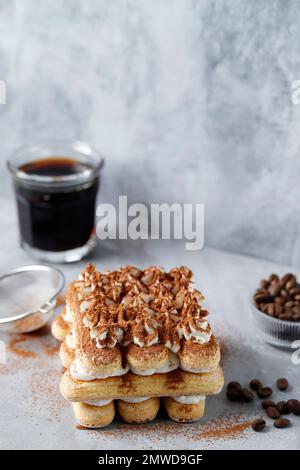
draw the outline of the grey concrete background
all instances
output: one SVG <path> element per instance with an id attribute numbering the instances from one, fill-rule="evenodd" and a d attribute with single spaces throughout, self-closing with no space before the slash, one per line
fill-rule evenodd
<path id="1" fill-rule="evenodd" d="M 0 105 L 0 134 L 1 156 L 0 177 L 1 211 L 5 209 L 5 197 L 12 197 L 4 160 L 16 147 L 45 138 L 85 139 L 101 149 L 107 160 L 100 200 L 107 202 L 115 201 L 119 194 L 128 194 L 130 201 L 147 202 L 204 202 L 206 207 L 206 245 L 214 246 L 300 266 L 299 201 L 300 107 L 291 103 L 291 82 L 300 78 L 300 3 L 295 0 L 163 0 L 0 0 L 0 79 L 7 83 L 7 105 Z"/>

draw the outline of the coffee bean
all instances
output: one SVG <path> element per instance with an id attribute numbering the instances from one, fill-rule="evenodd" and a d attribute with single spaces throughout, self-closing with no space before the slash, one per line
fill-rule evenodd
<path id="1" fill-rule="evenodd" d="M 270 316 L 274 316 L 275 310 L 275 304 L 273 303 L 269 303 L 267 309 L 267 314 Z"/>
<path id="2" fill-rule="evenodd" d="M 267 409 L 269 407 L 274 407 L 276 406 L 274 402 L 271 400 L 263 400 L 261 403 L 263 409 Z"/>
<path id="3" fill-rule="evenodd" d="M 300 289 L 297 287 L 292 287 L 294 288 L 290 289 L 289 293 L 291 293 L 289 294 L 293 296 L 297 295 L 300 295 Z"/>
<path id="4" fill-rule="evenodd" d="M 284 275 L 281 279 L 281 283 L 284 285 L 286 285 L 289 281 L 293 281 L 295 284 L 296 280 L 296 278 L 292 273 L 288 273 Z"/>
<path id="5" fill-rule="evenodd" d="M 266 413 L 270 418 L 274 419 L 278 419 L 280 417 L 280 413 L 276 407 L 271 407 L 273 406 L 266 408 Z"/>
<path id="6" fill-rule="evenodd" d="M 252 390 L 256 391 L 261 388 L 262 388 L 262 384 L 260 380 L 256 379 L 252 379 L 249 384 Z"/>
<path id="7" fill-rule="evenodd" d="M 281 297 L 287 300 L 290 298 L 289 293 L 286 291 L 288 290 L 282 289 L 280 292 Z"/>
<path id="8" fill-rule="evenodd" d="M 300 416 L 300 404 L 299 400 L 295 399 L 289 399 L 287 402 L 287 406 L 290 411 L 295 415 Z"/>
<path id="9" fill-rule="evenodd" d="M 297 294 L 294 296 L 295 300 L 300 300 L 300 294 Z"/>
<path id="10" fill-rule="evenodd" d="M 294 405 L 299 400 L 293 399 L 289 399 L 288 401 L 287 399 L 287 403 L 286 401 L 289 410 L 292 411 L 292 409 Z"/>
<path id="11" fill-rule="evenodd" d="M 242 388 L 239 382 L 235 381 L 232 381 L 228 383 L 227 387 L 228 391 L 229 389 L 234 390 L 232 389 L 239 391 L 241 391 Z"/>
<path id="12" fill-rule="evenodd" d="M 266 423 L 264 419 L 260 418 L 261 419 L 256 419 L 252 424 L 251 426 L 254 431 L 258 432 L 262 431 L 265 427 Z"/>
<path id="13" fill-rule="evenodd" d="M 289 301 L 285 303 L 285 307 L 288 308 L 293 308 L 294 306 L 294 301 Z"/>
<path id="14" fill-rule="evenodd" d="M 300 312 L 298 313 L 293 313 L 292 318 L 294 321 L 300 321 Z"/>
<path id="15" fill-rule="evenodd" d="M 272 297 L 268 294 L 269 295 L 261 294 L 256 294 L 254 297 L 255 302 L 259 304 L 262 303 L 267 303 L 272 301 Z"/>
<path id="16" fill-rule="evenodd" d="M 276 383 L 279 390 L 283 391 L 287 389 L 288 387 L 288 380 L 285 378 L 279 378 Z"/>
<path id="17" fill-rule="evenodd" d="M 270 387 L 262 387 L 257 390 L 257 395 L 261 398 L 267 398 L 271 396 L 273 392 L 272 388 Z"/>
<path id="18" fill-rule="evenodd" d="M 292 411 L 293 414 L 297 416 L 300 416 L 300 403 L 298 400 L 297 404 L 294 404 Z"/>
<path id="19" fill-rule="evenodd" d="M 276 407 L 280 413 L 281 414 L 289 414 L 290 412 L 289 408 L 288 407 L 287 402 L 283 401 L 281 401 L 276 404 Z"/>
<path id="20" fill-rule="evenodd" d="M 268 297 L 270 296 L 269 289 L 267 288 L 264 289 L 260 288 L 255 291 L 255 295 L 264 295 Z"/>
<path id="21" fill-rule="evenodd" d="M 279 280 L 279 276 L 276 274 L 272 273 L 269 277 L 269 282 L 272 283 L 270 282 L 274 281 L 278 282 Z"/>
<path id="22" fill-rule="evenodd" d="M 268 289 L 268 288 L 270 284 L 267 280 L 263 279 L 260 282 L 260 288 L 263 289 Z"/>
<path id="23" fill-rule="evenodd" d="M 274 314 L 276 317 L 280 315 L 282 312 L 282 306 L 280 304 L 276 303 L 273 305 L 275 305 L 275 309 Z"/>
<path id="24" fill-rule="evenodd" d="M 295 279 L 292 279 L 288 281 L 285 286 L 288 291 L 294 287 L 295 283 Z"/>
<path id="25" fill-rule="evenodd" d="M 283 305 L 284 303 L 284 299 L 280 297 L 277 297 L 274 299 L 276 304 Z"/>
<path id="26" fill-rule="evenodd" d="M 282 288 L 282 287 L 279 282 L 273 280 L 269 288 L 269 292 L 272 297 L 277 297 L 279 295 Z"/>
<path id="27" fill-rule="evenodd" d="M 274 424 L 274 427 L 281 429 L 290 426 L 291 423 L 289 419 L 285 418 L 279 418 L 275 420 L 273 424 Z"/>
<path id="28" fill-rule="evenodd" d="M 268 305 L 270 304 L 257 304 L 256 306 L 263 312 L 267 314 L 268 309 Z"/>
<path id="29" fill-rule="evenodd" d="M 242 398 L 245 402 L 249 402 L 253 401 L 254 397 L 253 393 L 249 390 L 247 388 L 243 388 L 241 394 Z"/>
<path id="30" fill-rule="evenodd" d="M 229 389 L 226 394 L 228 399 L 231 401 L 237 402 L 241 400 L 241 391 L 234 389 Z"/>

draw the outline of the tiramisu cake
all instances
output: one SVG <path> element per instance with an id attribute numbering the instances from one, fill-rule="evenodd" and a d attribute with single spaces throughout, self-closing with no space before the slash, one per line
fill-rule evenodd
<path id="1" fill-rule="evenodd" d="M 98 272 L 94 265 L 88 265 L 76 281 L 69 285 L 66 297 L 66 305 L 61 315 L 55 319 L 52 328 L 53 335 L 62 342 L 60 355 L 63 366 L 67 369 L 61 380 L 61 394 L 72 403 L 75 416 L 80 425 L 89 428 L 108 426 L 113 420 L 116 411 L 126 423 L 140 423 L 155 419 L 162 401 L 170 419 L 180 422 L 190 422 L 200 419 L 204 415 L 205 396 L 219 393 L 223 385 L 223 374 L 219 365 L 220 350 L 207 319 L 208 312 L 201 306 L 202 294 L 191 286 L 192 271 L 185 267 L 175 268 L 168 272 L 154 266 L 143 270 L 130 266 L 107 272 Z"/>

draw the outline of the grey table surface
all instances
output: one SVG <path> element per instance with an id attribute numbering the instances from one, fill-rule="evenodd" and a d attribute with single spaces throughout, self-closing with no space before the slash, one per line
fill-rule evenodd
<path id="1" fill-rule="evenodd" d="M 186 425 L 173 423 L 162 416 L 151 424 L 137 426 L 127 425 L 117 421 L 106 429 L 84 431 L 77 428 L 71 407 L 59 394 L 59 382 L 62 370 L 57 352 L 59 346 L 46 326 L 40 333 L 20 336 L 0 336 L 7 346 L 7 363 L 0 366 L 0 401 L 1 409 L 0 432 L 0 449 L 128 449 L 300 449 L 300 418 L 292 417 L 292 427 L 282 430 L 274 429 L 270 418 L 264 433 L 256 433 L 249 427 L 252 420 L 263 415 L 258 398 L 251 404 L 238 404 L 227 402 L 224 389 L 220 395 L 207 399 L 205 417 L 198 423 Z M 183 245 L 166 241 L 157 242 L 151 241 L 146 242 L 109 241 L 99 244 L 92 259 L 99 268 L 114 268 L 126 264 L 134 264 L 142 267 L 151 264 L 163 266 L 167 269 L 184 263 L 194 271 L 196 285 L 204 294 L 211 313 L 210 320 L 220 340 L 223 355 L 222 362 L 226 381 L 238 380 L 245 385 L 254 377 L 260 378 L 264 383 L 273 386 L 277 378 L 284 375 L 291 383 L 289 392 L 276 392 L 276 400 L 300 396 L 300 367 L 291 362 L 291 353 L 274 348 L 263 342 L 259 331 L 255 328 L 249 306 L 249 296 L 261 277 L 273 272 L 285 273 L 288 267 L 212 249 L 207 249 L 197 252 L 184 251 Z M 0 256 L 2 272 L 21 265 L 32 264 L 32 260 L 19 247 L 14 209 L 10 200 L 2 200 L 2 229 L 0 233 Z M 61 267 L 68 281 L 74 278 L 87 262 L 83 262 Z"/>

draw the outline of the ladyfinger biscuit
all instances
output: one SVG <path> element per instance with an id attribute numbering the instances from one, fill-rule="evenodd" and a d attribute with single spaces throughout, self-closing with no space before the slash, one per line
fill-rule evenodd
<path id="1" fill-rule="evenodd" d="M 62 342 L 65 339 L 71 328 L 70 324 L 65 321 L 62 317 L 61 315 L 58 315 L 53 322 L 51 327 L 51 331 L 53 335 L 57 340 Z"/>
<path id="2" fill-rule="evenodd" d="M 130 344 L 127 348 L 126 355 L 127 363 L 134 368 L 142 371 L 152 369 L 160 368 L 164 366 L 168 361 L 169 354 L 169 350 L 162 344 L 158 344 L 147 347 L 141 347 L 135 344 Z"/>
<path id="3" fill-rule="evenodd" d="M 117 406 L 118 412 L 123 421 L 130 423 L 144 423 L 154 420 L 158 412 L 160 405 L 160 398 L 154 397 L 138 403 L 131 403 L 120 400 L 117 400 Z"/>
<path id="4" fill-rule="evenodd" d="M 170 419 L 177 422 L 187 423 L 196 421 L 200 419 L 203 415 L 205 410 L 205 400 L 201 400 L 196 404 L 183 404 L 178 402 L 170 397 L 165 397 L 163 400 L 167 413 Z"/>
<path id="5" fill-rule="evenodd" d="M 220 348 L 216 337 L 212 335 L 209 342 L 204 344 L 201 344 L 190 341 L 183 341 L 181 349 L 179 353 L 180 366 L 183 370 L 192 372 L 203 371 L 203 372 L 215 369 L 218 365 L 220 361 Z"/>
<path id="6" fill-rule="evenodd" d="M 113 401 L 108 404 L 103 406 L 94 406 L 84 403 L 79 402 L 75 403 L 72 403 L 73 408 L 76 419 L 81 426 L 88 428 L 101 428 L 107 426 L 112 423 L 115 415 L 115 406 Z"/>
<path id="7" fill-rule="evenodd" d="M 209 395 L 219 393 L 223 387 L 224 381 L 222 370 L 219 367 L 212 372 L 199 374 L 188 373 L 179 369 L 165 374 L 156 374 L 149 376 L 140 376 L 136 375 L 131 372 L 119 377 L 112 377 L 90 381 L 81 381 L 73 378 L 68 370 L 62 376 L 60 387 L 61 392 L 64 398 L 73 401 L 87 401 L 105 398 L 121 399 L 126 397 L 143 396 L 158 397 L 165 396 L 188 395 Z"/>

